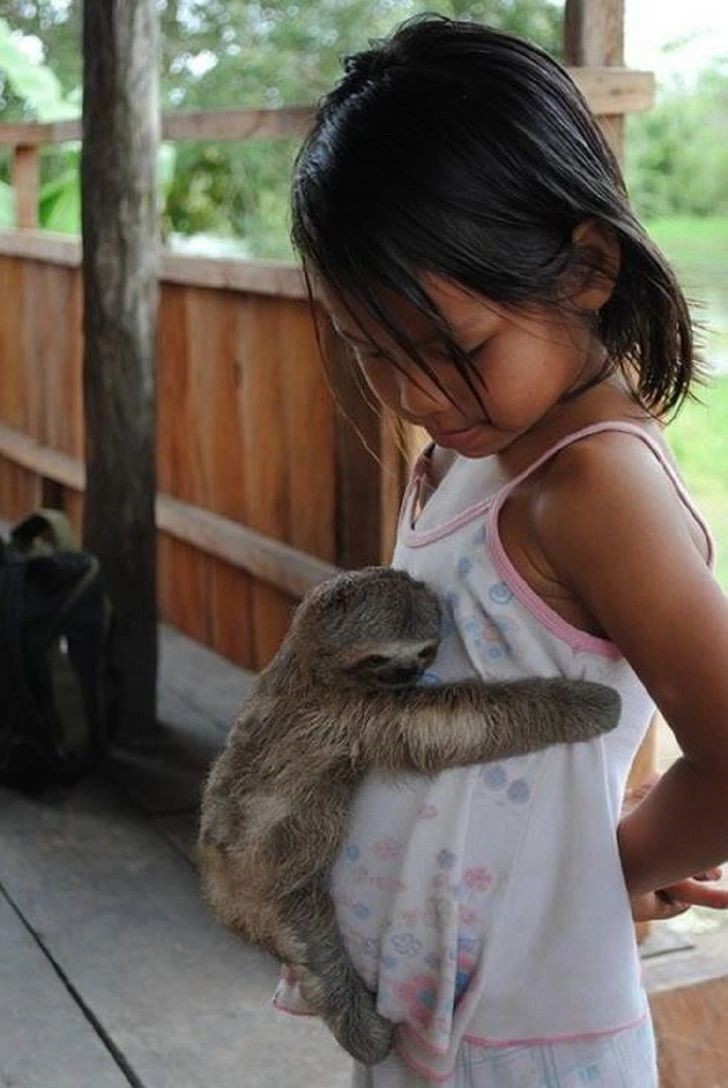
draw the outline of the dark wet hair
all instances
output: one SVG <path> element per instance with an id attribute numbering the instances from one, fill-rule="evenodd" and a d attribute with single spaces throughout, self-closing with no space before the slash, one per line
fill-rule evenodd
<path id="1" fill-rule="evenodd" d="M 620 168 L 584 98 L 562 66 L 534 44 L 479 24 L 426 14 L 406 21 L 391 36 L 344 60 L 344 78 L 320 103 L 314 125 L 297 156 L 292 189 L 292 238 L 307 271 L 320 277 L 343 301 L 354 299 L 434 381 L 437 377 L 386 309 L 382 288 L 410 301 L 431 320 L 448 352 L 470 384 L 471 362 L 455 342 L 443 317 L 422 285 L 422 273 L 436 273 L 501 304 L 519 307 L 537 304 L 569 308 L 568 296 L 585 272 L 607 275 L 600 254 L 571 240 L 576 225 L 592 217 L 608 227 L 619 241 L 621 259 L 611 297 L 598 314 L 589 314 L 608 352 L 600 380 L 619 366 L 626 375 L 637 401 L 658 416 L 680 405 L 698 371 L 687 302 L 667 261 L 647 235 L 630 208 Z"/>

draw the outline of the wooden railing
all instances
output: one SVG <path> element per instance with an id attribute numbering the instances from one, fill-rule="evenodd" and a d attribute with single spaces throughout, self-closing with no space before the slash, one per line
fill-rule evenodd
<path id="1" fill-rule="evenodd" d="M 225 260 L 165 253 L 161 256 L 158 355 L 158 521 L 160 613 L 166 620 L 247 667 L 261 669 L 278 646 L 296 600 L 305 590 L 338 567 L 388 560 L 407 462 L 398 445 L 413 441 L 372 411 L 357 388 L 343 346 L 323 323 L 320 330 L 330 359 L 336 395 L 348 418 L 336 412 L 324 376 L 300 268 L 285 262 Z M 0 231 L 0 515 L 14 519 L 41 503 L 64 506 L 78 526 L 81 522 L 84 482 L 80 254 L 79 240 L 37 230 L 40 147 L 81 137 L 79 121 L 48 124 L 0 124 L 0 144 L 12 147 L 18 230 Z M 161 130 L 165 139 L 232 140 L 303 134 L 313 115 L 310 106 L 277 110 L 232 110 L 164 115 Z M 650 106 L 653 92 L 652 74 L 602 67 L 571 69 L 595 112 L 607 119 Z M 361 445 L 360 433 L 378 461 Z"/>

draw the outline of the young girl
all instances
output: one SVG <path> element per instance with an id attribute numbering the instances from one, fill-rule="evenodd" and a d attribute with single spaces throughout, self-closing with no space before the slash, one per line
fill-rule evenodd
<path id="1" fill-rule="evenodd" d="M 389 40 L 346 60 L 346 75 L 324 101 L 297 163 L 293 192 L 293 234 L 309 278 L 375 395 L 399 416 L 428 430 L 433 441 L 418 459 L 404 498 L 393 564 L 426 581 L 441 594 L 445 617 L 440 651 L 429 680 L 561 675 L 604 682 L 620 692 L 624 708 L 617 730 L 599 739 L 429 777 L 370 775 L 355 797 L 348 839 L 332 873 L 332 892 L 348 952 L 396 1030 L 394 1052 L 378 1066 L 354 1070 L 356 1088 L 392 1088 L 439 1083 L 452 1088 L 589 1086 L 647 1088 L 657 1083 L 654 1042 L 634 938 L 633 918 L 668 918 L 696 902 L 725 907 L 728 895 L 705 886 L 728 851 L 728 609 L 710 570 L 714 545 L 677 474 L 658 422 L 685 397 L 695 376 L 689 315 L 675 277 L 630 210 L 619 168 L 585 102 L 563 69 L 537 47 L 482 26 L 430 16 L 405 23 Z M 675 732 L 684 755 L 620 823 L 626 776 L 656 704 Z M 290 1011 L 306 1011 L 290 979 L 280 984 L 276 1004 Z"/>

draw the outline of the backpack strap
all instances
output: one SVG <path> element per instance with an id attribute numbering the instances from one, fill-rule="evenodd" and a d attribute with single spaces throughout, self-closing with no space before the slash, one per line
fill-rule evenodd
<path id="1" fill-rule="evenodd" d="M 38 537 L 45 536 L 52 547 L 58 550 L 78 551 L 78 544 L 67 517 L 63 511 L 49 508 L 42 508 L 31 514 L 14 526 L 10 534 L 10 545 L 25 553 L 29 553 Z"/>

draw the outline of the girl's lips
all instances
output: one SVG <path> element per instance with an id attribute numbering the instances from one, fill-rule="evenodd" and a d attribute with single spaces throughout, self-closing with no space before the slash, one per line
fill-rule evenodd
<path id="1" fill-rule="evenodd" d="M 432 435 L 435 442 L 439 445 L 446 447 L 452 442 L 459 443 L 468 439 L 476 434 L 481 430 L 482 424 L 477 424 L 463 430 L 448 432 L 437 433 Z"/>

